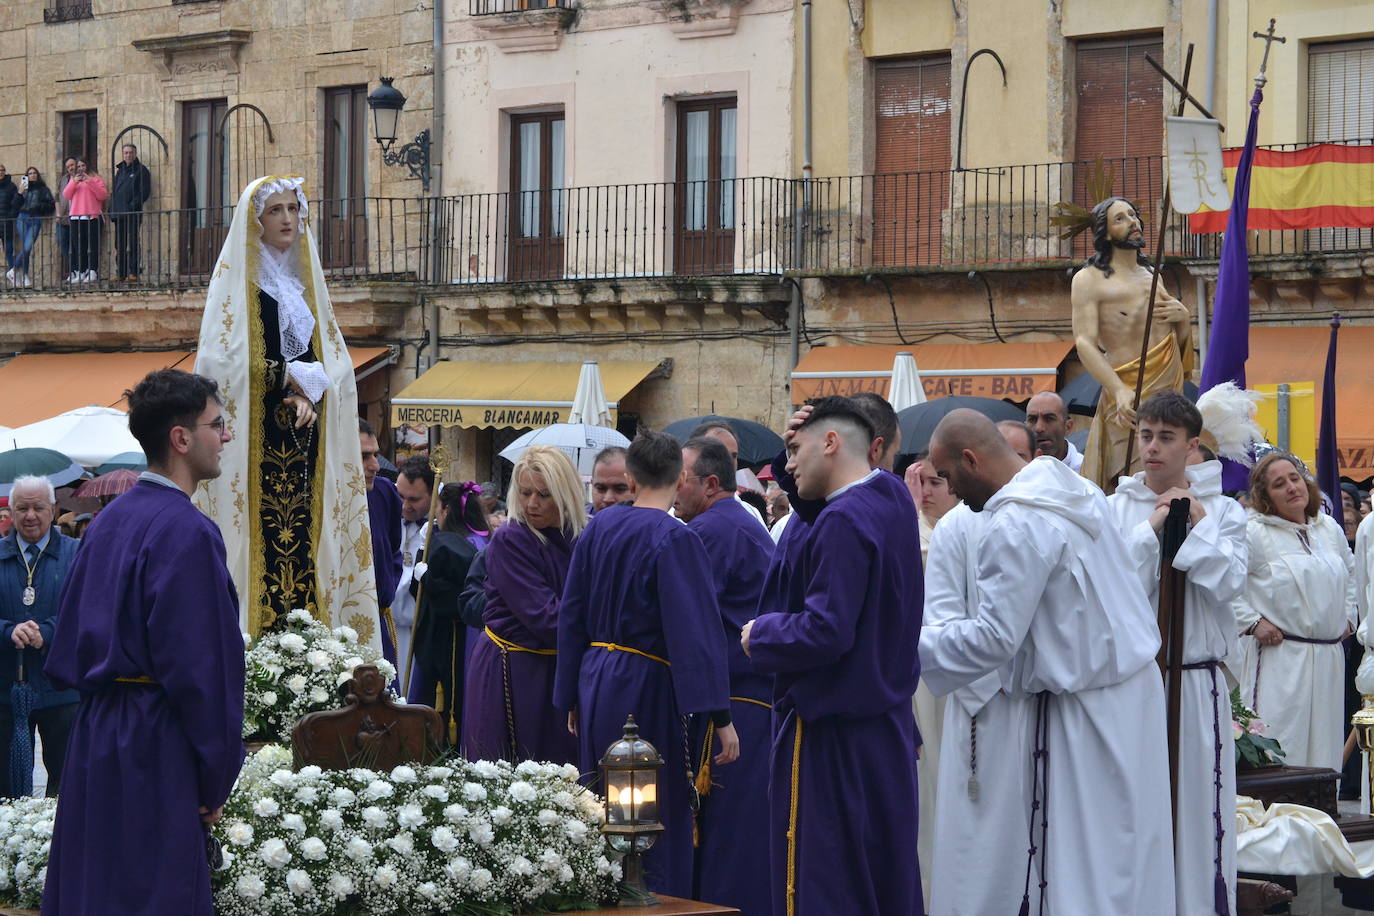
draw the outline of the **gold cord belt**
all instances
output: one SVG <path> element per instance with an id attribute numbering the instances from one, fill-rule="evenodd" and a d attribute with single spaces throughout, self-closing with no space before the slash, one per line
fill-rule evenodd
<path id="1" fill-rule="evenodd" d="M 605 649 L 611 652 L 620 651 L 635 654 L 649 659 L 669 667 L 671 667 L 671 662 L 664 658 L 638 649 L 607 642 L 594 641 L 590 643 L 591 646 Z"/>
<path id="2" fill-rule="evenodd" d="M 117 677 L 114 679 L 115 683 L 134 685 L 155 686 L 160 686 L 158 682 L 148 676 L 142 675 L 128 677 Z"/>
<path id="3" fill-rule="evenodd" d="M 484 628 L 485 635 L 495 644 L 505 652 L 521 652 L 547 656 L 557 656 L 557 649 L 539 649 L 524 647 L 498 636 L 489 626 Z"/>

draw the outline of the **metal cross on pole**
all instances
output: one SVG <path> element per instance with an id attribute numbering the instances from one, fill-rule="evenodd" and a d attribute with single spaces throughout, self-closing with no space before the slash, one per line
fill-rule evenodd
<path id="1" fill-rule="evenodd" d="M 1261 39 L 1265 41 L 1265 47 L 1258 75 L 1253 79 L 1256 87 L 1262 89 L 1267 82 L 1266 74 L 1268 58 L 1273 42 L 1286 43 L 1286 37 L 1276 36 L 1274 33 L 1276 20 L 1271 18 L 1266 32 L 1255 31 L 1252 37 Z"/>

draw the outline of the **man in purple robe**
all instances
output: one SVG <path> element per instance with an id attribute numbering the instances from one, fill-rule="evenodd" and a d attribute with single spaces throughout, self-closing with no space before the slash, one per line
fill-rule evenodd
<path id="1" fill-rule="evenodd" d="M 87 531 L 64 588 L 53 645 L 44 671 L 55 685 L 81 693 L 57 810 L 42 907 L 43 914 L 139 913 L 148 916 L 207 916 L 213 912 L 206 840 L 208 825 L 217 821 L 241 766 L 245 664 L 236 593 L 228 570 L 220 530 L 189 499 L 197 484 L 220 474 L 220 452 L 231 437 L 213 380 L 170 369 L 152 373 L 128 394 L 130 430 L 147 455 L 149 467 L 134 487 L 104 510 Z"/>
<path id="2" fill-rule="evenodd" d="M 390 608 L 402 573 L 401 531 L 402 525 L 401 499 L 395 484 L 378 474 L 380 468 L 378 440 L 370 423 L 359 418 L 360 448 L 366 486 L 374 570 L 377 593 L 381 642 L 384 657 L 400 672 L 396 646 L 396 635 Z"/>
<path id="3" fill-rule="evenodd" d="M 774 701 L 776 721 L 770 794 L 774 913 L 818 916 L 844 912 L 908 916 L 923 913 L 916 853 L 918 802 L 915 768 L 917 736 L 910 705 L 919 677 L 918 645 L 923 597 L 915 504 L 896 476 L 871 466 L 870 449 L 876 434 L 870 419 L 848 398 L 822 398 L 789 434 L 787 467 L 803 500 L 825 500 L 801 547 L 794 573 L 804 584 L 800 603 L 781 612 L 763 614 L 745 625 L 741 641 L 756 670 L 775 675 Z"/>
<path id="4" fill-rule="evenodd" d="M 738 908 L 746 916 L 767 916 L 771 911 L 770 886 L 758 877 L 768 872 L 768 802 L 766 793 L 772 714 L 772 679 L 756 672 L 738 643 L 742 626 L 756 614 L 773 547 L 771 538 L 733 497 L 735 462 L 722 442 L 704 437 L 689 440 L 682 448 L 687 473 L 675 503 L 676 514 L 703 541 L 726 638 L 730 688 L 730 711 L 743 751 L 736 762 L 712 769 L 710 763 L 712 725 L 696 730 L 693 745 L 702 802 L 698 820 L 697 883 L 694 898 Z"/>
<path id="5" fill-rule="evenodd" d="M 687 734 L 682 717 L 695 713 L 710 714 L 721 749 L 713 761 L 721 766 L 737 759 L 740 745 L 730 716 L 726 645 L 706 551 L 697 535 L 667 513 L 683 480 L 681 447 L 668 434 L 642 431 L 628 449 L 627 462 L 635 505 L 615 505 L 596 513 L 574 548 L 558 622 L 558 652 L 553 705 L 568 712 L 569 727 L 578 735 L 580 768 L 593 774 L 604 751 L 622 736 L 627 716 L 634 715 L 642 736 L 656 748 L 666 763 L 659 773 L 660 819 L 666 829 L 644 859 L 646 883 L 653 891 L 688 898 L 693 890 L 692 762 L 686 759 Z"/>

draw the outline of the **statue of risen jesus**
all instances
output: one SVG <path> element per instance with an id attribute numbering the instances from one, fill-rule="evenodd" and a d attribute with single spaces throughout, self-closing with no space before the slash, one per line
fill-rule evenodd
<path id="1" fill-rule="evenodd" d="M 1095 254 L 1073 278 L 1071 295 L 1073 331 L 1077 353 L 1085 368 L 1103 387 L 1091 428 L 1081 472 L 1110 495 L 1118 479 L 1141 469 L 1138 454 L 1127 468 L 1126 452 L 1135 418 L 1133 404 L 1153 271 L 1141 253 L 1144 246 L 1143 223 L 1133 204 L 1122 198 L 1109 198 L 1098 203 L 1091 212 Z M 1188 308 L 1159 285 L 1144 369 L 1142 400 L 1158 390 L 1182 391 L 1187 374 L 1192 371 L 1191 318 Z"/>

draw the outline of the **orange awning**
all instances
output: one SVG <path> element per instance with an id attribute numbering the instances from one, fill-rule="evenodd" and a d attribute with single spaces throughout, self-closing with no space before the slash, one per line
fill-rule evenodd
<path id="1" fill-rule="evenodd" d="M 1374 396 L 1374 362 L 1366 356 L 1374 347 L 1374 327 L 1345 325 L 1340 329 L 1337 362 L 1337 445 L 1342 475 L 1359 481 L 1374 476 Z M 1312 327 L 1251 327 L 1246 382 L 1252 387 L 1257 385 L 1306 382 L 1314 383 L 1317 390 L 1316 414 L 1319 418 L 1324 390 L 1323 382 L 1330 330 L 1328 325 Z"/>
<path id="2" fill-rule="evenodd" d="M 193 353 L 186 351 L 161 351 L 157 352 L 87 352 L 56 354 L 21 354 L 0 367 L 0 426 L 17 427 L 58 415 L 69 410 L 91 405 L 128 409 L 122 394 L 151 372 L 172 367 L 193 371 Z M 375 363 L 391 352 L 389 347 L 356 347 L 349 350 L 356 372 Z"/>
<path id="3" fill-rule="evenodd" d="M 887 396 L 894 359 L 900 351 L 913 352 L 927 397 L 932 399 L 950 394 L 987 397 L 1021 402 L 1041 391 L 1056 391 L 1060 366 L 1074 346 L 1070 340 L 1028 343 L 952 344 L 924 344 L 904 346 L 843 346 L 814 348 L 802 358 L 792 376 L 791 399 L 797 405 L 811 398 L 833 395 L 849 396 L 866 390 Z"/>

